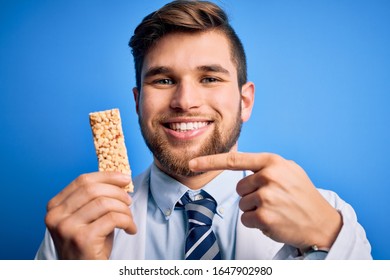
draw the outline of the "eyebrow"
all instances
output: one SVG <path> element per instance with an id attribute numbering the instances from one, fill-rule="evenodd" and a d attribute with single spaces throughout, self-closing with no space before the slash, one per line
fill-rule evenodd
<path id="1" fill-rule="evenodd" d="M 230 72 L 226 69 L 220 65 L 218 64 L 213 64 L 209 65 L 205 65 L 197 67 L 198 70 L 202 72 L 213 72 L 225 74 L 230 74 Z"/>
<path id="2" fill-rule="evenodd" d="M 147 70 L 144 76 L 144 78 L 152 77 L 153 76 L 165 74 L 172 73 L 172 70 L 170 68 L 162 66 L 156 66 L 158 67 L 153 67 Z"/>
<path id="3" fill-rule="evenodd" d="M 165 75 L 170 74 L 174 72 L 170 67 L 160 66 L 155 66 L 157 67 L 152 67 L 145 72 L 144 78 L 146 78 L 158 75 Z M 201 72 L 212 72 L 225 74 L 229 75 L 230 73 L 227 69 L 218 64 L 212 64 L 210 65 L 204 65 L 196 67 L 197 70 Z"/>

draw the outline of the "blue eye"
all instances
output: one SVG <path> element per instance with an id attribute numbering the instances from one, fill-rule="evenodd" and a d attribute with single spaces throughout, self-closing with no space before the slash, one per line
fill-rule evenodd
<path id="1" fill-rule="evenodd" d="M 167 85 L 171 85 L 175 83 L 170 79 L 162 79 L 155 81 L 156 84 Z"/>
<path id="2" fill-rule="evenodd" d="M 214 83 L 218 81 L 218 79 L 211 77 L 208 77 L 204 78 L 200 81 L 203 83 Z"/>

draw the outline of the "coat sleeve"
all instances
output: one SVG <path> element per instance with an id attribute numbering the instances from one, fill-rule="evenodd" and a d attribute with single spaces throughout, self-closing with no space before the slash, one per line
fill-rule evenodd
<path id="1" fill-rule="evenodd" d="M 320 192 L 327 201 L 341 214 L 343 221 L 342 227 L 336 239 L 325 258 L 327 260 L 368 260 L 372 259 L 371 252 L 371 247 L 369 242 L 367 239 L 366 234 L 362 226 L 358 222 L 356 214 L 352 207 L 344 201 L 334 192 L 325 190 L 319 189 Z M 285 244 L 275 256 L 274 259 L 297 259 L 296 252 L 297 252 L 296 248 Z"/>
<path id="2" fill-rule="evenodd" d="M 326 258 L 330 260 L 339 260 L 352 259 L 356 260 L 361 259 L 372 259 L 371 252 L 371 247 L 369 242 L 367 239 L 365 231 L 362 226 L 358 222 L 357 217 L 355 212 L 351 206 L 340 198 L 335 192 L 320 190 L 321 194 L 340 212 L 343 220 L 343 225 L 339 234 L 331 248 Z"/>
<path id="3" fill-rule="evenodd" d="M 57 260 L 58 258 L 54 243 L 48 230 L 46 229 L 45 235 L 43 240 L 36 254 L 35 259 L 36 260 Z"/>

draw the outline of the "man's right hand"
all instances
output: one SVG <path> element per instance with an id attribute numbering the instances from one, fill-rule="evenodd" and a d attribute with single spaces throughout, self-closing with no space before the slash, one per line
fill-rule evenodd
<path id="1" fill-rule="evenodd" d="M 136 234 L 136 226 L 133 220 L 129 207 L 132 201 L 130 196 L 121 188 L 130 183 L 130 176 L 117 172 L 94 172 L 96 173 L 83 174 L 77 178 L 56 196 L 50 200 L 47 206 L 47 214 L 45 218 L 46 225 L 51 234 L 60 259 L 108 259 L 112 251 L 114 229 L 119 228 L 124 230 L 130 234 Z"/>

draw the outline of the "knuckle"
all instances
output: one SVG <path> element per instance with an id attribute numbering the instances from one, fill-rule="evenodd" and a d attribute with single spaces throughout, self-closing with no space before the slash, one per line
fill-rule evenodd
<path id="1" fill-rule="evenodd" d="M 108 221 L 108 223 L 109 223 L 114 227 L 116 223 L 118 217 L 117 217 L 118 215 L 116 213 L 112 212 L 108 212 L 105 216 Z"/>
<path id="2" fill-rule="evenodd" d="M 228 168 L 234 168 L 237 164 L 238 158 L 236 153 L 232 152 L 228 154 L 227 159 L 227 163 L 226 163 Z"/>
<path id="3" fill-rule="evenodd" d="M 108 209 L 110 208 L 110 204 L 108 200 L 103 197 L 99 197 L 95 199 L 94 202 L 95 203 L 97 208 L 102 209 Z"/>
<path id="4" fill-rule="evenodd" d="M 79 176 L 75 179 L 75 182 L 76 184 L 81 186 L 85 185 L 89 185 L 91 182 L 90 174 L 83 174 Z"/>
<path id="5" fill-rule="evenodd" d="M 112 227 L 116 227 L 125 228 L 132 222 L 132 218 L 130 214 L 129 213 L 115 212 L 108 212 L 106 215 L 112 226 Z"/>
<path id="6" fill-rule="evenodd" d="M 55 203 L 54 199 L 52 199 L 47 203 L 46 208 L 46 210 L 49 211 L 55 207 L 56 205 L 56 201 Z"/>
<path id="7" fill-rule="evenodd" d="M 305 172 L 304 170 L 299 164 L 292 160 L 289 160 L 288 162 L 291 168 L 297 172 Z"/>
<path id="8" fill-rule="evenodd" d="M 262 208 L 263 209 L 258 209 L 255 214 L 256 218 L 257 221 L 261 228 L 269 228 L 271 223 L 271 219 L 268 211 Z"/>
<path id="9" fill-rule="evenodd" d="M 83 184 L 83 191 L 87 197 L 92 198 L 97 196 L 97 192 L 98 188 L 97 188 L 93 185 L 89 184 L 85 184 L 84 186 Z"/>
<path id="10" fill-rule="evenodd" d="M 277 165 L 281 163 L 284 159 L 283 157 L 277 154 L 271 153 L 264 153 L 264 154 L 266 157 L 266 162 L 268 166 Z"/>
<path id="11" fill-rule="evenodd" d="M 274 164 L 279 164 L 283 162 L 284 160 L 285 159 L 281 156 L 277 154 L 270 154 L 270 161 Z"/>
<path id="12" fill-rule="evenodd" d="M 279 177 L 278 174 L 278 169 L 276 168 L 269 167 L 264 169 L 263 169 L 261 173 L 262 177 L 263 180 L 268 183 L 269 181 L 273 181 L 275 179 Z"/>
<path id="13" fill-rule="evenodd" d="M 44 221 L 47 227 L 49 228 L 53 228 L 55 224 L 56 219 L 55 218 L 54 213 L 53 215 L 53 211 L 48 211 L 46 215 Z"/>
<path id="14" fill-rule="evenodd" d="M 69 238 L 71 235 L 72 229 L 71 225 L 68 221 L 67 219 L 58 223 L 57 227 L 56 228 L 56 233 L 63 238 Z"/>
<path id="15" fill-rule="evenodd" d="M 132 221 L 132 219 L 130 215 L 126 214 L 121 214 L 119 218 L 121 226 L 123 227 L 127 227 Z"/>
<path id="16" fill-rule="evenodd" d="M 273 195 L 273 191 L 272 189 L 268 187 L 264 187 L 264 188 L 259 189 L 257 193 L 257 198 L 260 204 L 265 205 L 271 204 Z"/>

